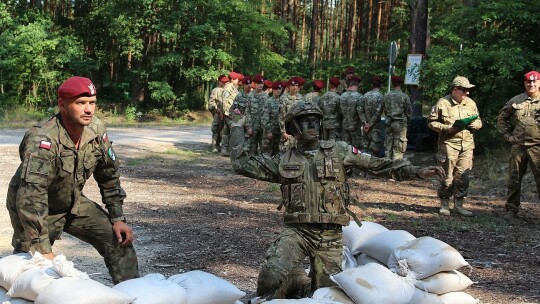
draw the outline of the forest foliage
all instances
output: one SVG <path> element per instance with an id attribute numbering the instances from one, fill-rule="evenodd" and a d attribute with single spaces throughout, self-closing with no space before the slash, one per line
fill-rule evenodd
<path id="1" fill-rule="evenodd" d="M 398 43 L 399 51 L 394 74 L 403 75 L 412 36 L 416 33 L 414 8 L 422 4 L 427 8 L 426 49 L 421 70 L 419 103 L 427 109 L 448 92 L 449 82 L 457 75 L 467 76 L 477 87 L 472 93 L 486 122 L 492 122 L 498 111 L 509 98 L 523 91 L 522 75 L 527 71 L 540 68 L 540 37 L 536 32 L 540 24 L 540 7 L 535 0 L 503 0 L 493 1 L 471 0 L 348 0 L 201 0 L 182 1 L 162 0 L 28 0 L 24 1 L 0 0 L 0 111 L 21 106 L 31 109 L 45 109 L 56 105 L 56 88 L 67 76 L 78 75 L 90 77 L 96 83 L 101 106 L 134 107 L 142 111 L 171 111 L 204 109 L 205 101 L 218 75 L 234 70 L 250 75 L 262 73 L 271 80 L 282 80 L 297 74 L 309 80 L 339 76 L 347 66 L 354 66 L 363 80 L 361 92 L 369 90 L 369 79 L 375 75 L 388 76 L 388 46 L 392 40 Z"/>

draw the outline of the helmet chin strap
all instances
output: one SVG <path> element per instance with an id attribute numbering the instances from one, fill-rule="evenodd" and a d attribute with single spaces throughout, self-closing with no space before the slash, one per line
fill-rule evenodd
<path id="1" fill-rule="evenodd" d="M 299 125 L 297 121 L 296 122 L 296 118 L 294 118 L 293 121 L 295 127 L 300 136 L 304 135 L 303 134 Z"/>

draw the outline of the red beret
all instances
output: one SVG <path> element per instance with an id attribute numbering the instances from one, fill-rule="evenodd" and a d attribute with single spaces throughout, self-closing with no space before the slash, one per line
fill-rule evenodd
<path id="1" fill-rule="evenodd" d="M 340 85 L 340 81 L 339 78 L 335 77 L 333 77 L 329 79 L 330 84 L 331 84 L 337 87 L 338 86 Z"/>
<path id="2" fill-rule="evenodd" d="M 261 75 L 256 75 L 255 77 L 254 75 L 253 82 L 258 83 L 264 83 L 264 77 Z"/>
<path id="3" fill-rule="evenodd" d="M 289 85 L 288 81 L 281 81 L 282 87 L 283 88 L 287 87 Z"/>
<path id="4" fill-rule="evenodd" d="M 229 73 L 229 78 L 232 79 L 237 79 L 241 80 L 245 77 L 241 74 L 236 72 L 234 72 L 233 71 Z"/>
<path id="5" fill-rule="evenodd" d="M 273 83 L 271 87 L 273 88 L 271 89 L 275 89 L 278 90 L 283 88 L 283 85 L 281 81 L 277 81 Z"/>
<path id="6" fill-rule="evenodd" d="M 85 77 L 73 76 L 64 81 L 60 86 L 58 90 L 58 97 L 64 99 L 75 98 L 83 95 L 88 97 L 96 95 L 96 89 L 94 85 L 91 80 Z"/>
<path id="7" fill-rule="evenodd" d="M 376 82 L 381 83 L 383 82 L 382 78 L 378 76 L 373 76 L 372 78 L 372 82 Z"/>
<path id="8" fill-rule="evenodd" d="M 359 76 L 355 75 L 354 75 L 350 77 L 350 81 L 354 81 L 360 83 L 361 79 Z"/>
<path id="9" fill-rule="evenodd" d="M 242 82 L 244 85 L 248 85 L 252 83 L 252 78 L 249 76 L 244 76 L 242 80 Z"/>
<path id="10" fill-rule="evenodd" d="M 313 83 L 314 88 L 323 89 L 325 87 L 325 83 L 321 80 L 314 80 Z"/>
<path id="11" fill-rule="evenodd" d="M 536 71 L 530 71 L 524 75 L 524 80 L 527 81 L 534 81 L 540 79 L 540 73 Z"/>
<path id="12" fill-rule="evenodd" d="M 302 77 L 297 77 L 298 83 L 301 87 L 303 85 L 306 83 L 306 80 Z"/>
<path id="13" fill-rule="evenodd" d="M 229 78 L 225 75 L 220 75 L 218 78 L 219 81 L 222 82 L 228 82 L 229 80 Z"/>
<path id="14" fill-rule="evenodd" d="M 271 88 L 273 84 L 272 81 L 268 80 L 264 80 L 264 86 L 268 87 L 266 88 Z"/>
<path id="15" fill-rule="evenodd" d="M 298 77 L 291 77 L 288 81 L 288 85 L 300 84 L 299 83 Z"/>
<path id="16" fill-rule="evenodd" d="M 403 78 L 399 76 L 392 76 L 391 79 L 392 82 L 395 83 L 403 83 Z"/>
<path id="17" fill-rule="evenodd" d="M 350 74 L 355 72 L 354 68 L 352 67 L 348 67 L 345 71 L 346 74 Z"/>

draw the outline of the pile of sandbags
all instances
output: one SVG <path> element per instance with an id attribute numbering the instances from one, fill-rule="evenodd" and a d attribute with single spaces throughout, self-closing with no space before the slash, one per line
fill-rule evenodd
<path id="1" fill-rule="evenodd" d="M 15 254 L 0 259 L 0 304 L 23 304 L 27 303 L 48 304 L 131 304 L 234 304 L 246 294 L 231 283 L 214 275 L 200 271 L 192 271 L 172 276 L 167 278 L 161 274 L 149 274 L 143 277 L 122 282 L 111 288 L 90 278 L 84 273 L 76 269 L 71 261 L 67 261 L 64 255 L 59 255 L 52 261 L 37 253 L 32 256 L 28 254 Z"/>
<path id="2" fill-rule="evenodd" d="M 340 293 L 335 289 L 325 289 L 318 294 L 314 294 L 314 299 L 331 301 L 346 295 L 351 303 L 361 304 L 374 303 L 433 304 L 439 303 L 450 304 L 458 303 L 463 304 L 475 304 L 480 302 L 462 290 L 474 283 L 466 276 L 457 269 L 468 265 L 459 252 L 446 243 L 431 237 L 423 237 L 417 238 L 406 231 L 400 230 L 390 230 L 376 223 L 365 222 L 359 227 L 354 221 L 343 229 L 344 254 L 343 259 L 343 272 L 332 276 L 332 280 L 337 283 L 344 293 Z"/>

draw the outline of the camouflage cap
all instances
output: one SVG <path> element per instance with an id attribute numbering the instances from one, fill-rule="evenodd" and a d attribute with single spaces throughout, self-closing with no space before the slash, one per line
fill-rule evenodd
<path id="1" fill-rule="evenodd" d="M 452 87 L 458 87 L 467 88 L 469 89 L 475 87 L 475 85 L 471 84 L 467 78 L 462 76 L 456 76 L 452 82 Z"/>

